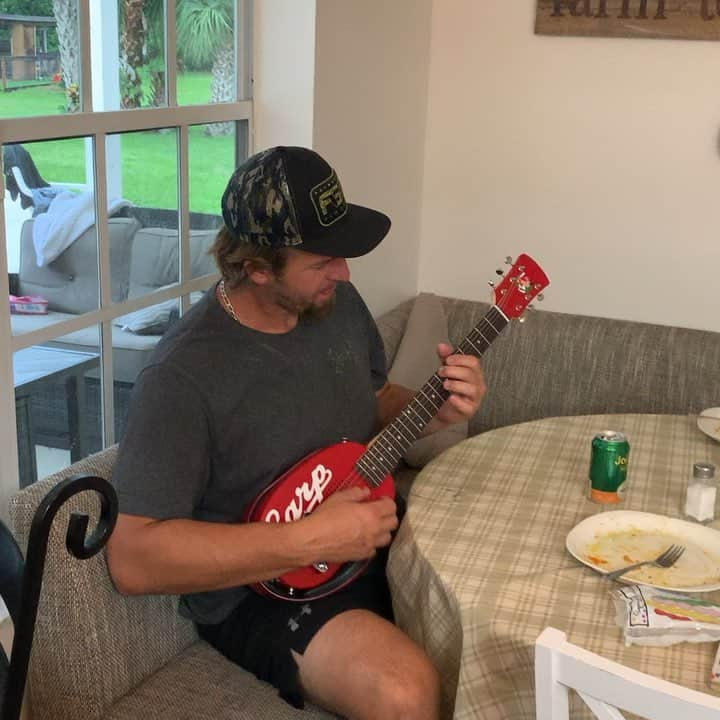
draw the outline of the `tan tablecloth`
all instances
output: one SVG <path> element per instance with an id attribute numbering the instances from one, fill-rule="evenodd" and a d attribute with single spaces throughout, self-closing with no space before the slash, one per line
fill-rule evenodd
<path id="1" fill-rule="evenodd" d="M 720 444 L 700 433 L 694 416 L 618 415 L 547 419 L 494 430 L 468 439 L 431 462 L 416 478 L 410 494 L 407 513 L 392 547 L 388 571 L 398 624 L 425 648 L 440 670 L 443 681 L 443 717 L 522 720 L 534 718 L 533 648 L 535 639 L 548 624 L 566 632 L 571 642 L 643 671 L 703 691 L 716 693 L 707 683 L 716 643 L 684 644 L 660 648 L 625 646 L 621 630 L 615 623 L 608 583 L 597 573 L 578 562 L 565 549 L 566 535 L 579 521 L 606 508 L 637 510 L 679 516 L 693 461 L 711 461 L 720 468 Z M 626 431 L 631 443 L 626 501 L 619 506 L 600 506 L 587 499 L 590 444 L 595 432 L 607 429 Z M 572 717 L 580 716 L 580 704 L 577 700 Z M 720 602 L 720 591 L 705 596 Z"/>

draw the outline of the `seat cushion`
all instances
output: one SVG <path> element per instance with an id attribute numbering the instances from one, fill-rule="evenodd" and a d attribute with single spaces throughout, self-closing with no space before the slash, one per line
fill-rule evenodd
<path id="1" fill-rule="evenodd" d="M 98 497 L 94 492 L 82 492 L 73 496 L 61 507 L 54 520 L 49 539 L 28 679 L 33 720 L 100 720 L 113 705 L 198 640 L 194 625 L 178 614 L 176 597 L 155 595 L 126 597 L 116 591 L 109 575 L 104 550 L 87 560 L 79 560 L 69 556 L 64 541 L 71 511 L 89 515 L 89 529 L 95 529 L 100 508 Z M 111 447 L 24 489 L 11 498 L 9 512 L 15 537 L 22 549 L 26 547 L 34 515 L 41 501 L 55 485 L 70 476 L 88 473 L 110 479 L 117 447 Z M 137 718 L 153 716 L 140 713 Z"/>
<path id="2" fill-rule="evenodd" d="M 166 228 L 143 228 L 136 233 L 131 255 L 129 281 L 129 297 L 134 298 L 156 290 L 164 286 L 177 283 L 179 278 L 178 239 L 178 230 Z M 217 269 L 213 257 L 207 253 L 217 234 L 216 230 L 190 230 L 190 274 L 192 278 L 216 273 Z"/>
<path id="3" fill-rule="evenodd" d="M 138 374 L 148 361 L 161 335 L 141 335 L 124 331 L 120 327 L 112 326 L 113 366 L 114 380 L 133 384 Z M 99 353 L 99 332 L 97 326 L 91 326 L 62 336 L 45 344 L 51 346 L 81 351 Z M 11 315 L 11 321 L 13 334 L 19 334 L 39 329 L 56 322 L 74 317 L 72 314 L 50 312 L 46 315 Z"/>
<path id="4" fill-rule="evenodd" d="M 105 716 L 105 720 L 136 720 L 141 717 L 156 720 L 178 720 L 185 718 L 196 720 L 288 720 L 292 719 L 317 720 L 337 717 L 308 704 L 305 710 L 297 710 L 278 697 L 276 689 L 230 662 L 204 641 L 199 641 L 186 649 L 113 706 Z"/>
<path id="5" fill-rule="evenodd" d="M 33 219 L 23 224 L 21 239 L 19 282 L 20 295 L 40 295 L 49 301 L 49 310 L 77 314 L 98 309 L 98 262 L 96 229 L 94 225 L 84 232 L 59 256 L 45 267 L 38 267 L 32 236 Z M 111 218 L 108 222 L 110 243 L 111 293 L 114 303 L 126 300 L 128 291 L 131 250 L 134 236 L 140 225 L 137 220 L 128 218 Z"/>

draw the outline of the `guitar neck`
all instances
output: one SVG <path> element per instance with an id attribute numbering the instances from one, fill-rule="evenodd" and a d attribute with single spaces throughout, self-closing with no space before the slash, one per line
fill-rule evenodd
<path id="1" fill-rule="evenodd" d="M 401 412 L 377 437 L 373 443 L 356 462 L 356 468 L 371 486 L 379 486 L 387 475 L 393 471 L 406 451 L 420 436 L 427 425 L 437 413 L 450 394 L 443 386 L 443 381 L 436 372 L 420 389 Z M 453 352 L 457 354 L 473 355 L 480 357 L 500 334 L 509 322 L 508 318 L 495 304 Z"/>

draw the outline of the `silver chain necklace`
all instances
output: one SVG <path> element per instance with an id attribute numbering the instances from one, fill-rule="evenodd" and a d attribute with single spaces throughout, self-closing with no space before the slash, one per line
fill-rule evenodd
<path id="1" fill-rule="evenodd" d="M 221 304 L 226 312 L 237 322 L 240 323 L 240 321 L 236 314 L 232 304 L 230 301 L 226 291 L 225 282 L 223 279 L 218 286 Z"/>

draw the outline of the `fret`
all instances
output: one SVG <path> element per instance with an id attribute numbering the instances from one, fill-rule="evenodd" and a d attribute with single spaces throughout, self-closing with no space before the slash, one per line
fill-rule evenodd
<path id="1" fill-rule="evenodd" d="M 375 444 L 377 448 L 382 460 L 385 460 L 385 466 L 387 467 L 391 464 L 393 464 L 401 458 L 398 454 L 396 457 L 396 452 L 386 437 L 382 434 L 380 434 Z M 390 463 L 386 462 L 389 458 Z"/>
<path id="2" fill-rule="evenodd" d="M 436 374 L 425 384 L 431 387 L 433 391 L 442 397 L 444 401 L 449 393 L 444 388 L 442 379 Z"/>
<path id="3" fill-rule="evenodd" d="M 478 331 L 478 333 L 480 337 L 485 345 L 484 350 L 488 348 L 491 342 L 491 339 L 489 339 L 481 332 L 483 331 Z M 498 333 L 496 333 L 495 337 L 497 337 Z"/>
<path id="4" fill-rule="evenodd" d="M 414 433 L 408 431 L 408 429 L 399 418 L 395 419 L 390 427 L 393 433 L 395 438 L 403 443 L 405 447 L 409 447 L 415 439 Z"/>
<path id="5" fill-rule="evenodd" d="M 424 389 L 427 385 L 421 388 L 419 392 L 424 396 L 433 407 L 435 411 L 439 410 L 444 400 L 437 404 L 434 399 L 434 397 L 437 397 L 437 393 L 433 392 L 433 395 L 428 395 Z"/>
<path id="6" fill-rule="evenodd" d="M 382 481 L 386 473 L 382 473 L 377 467 L 365 459 L 368 453 L 366 453 L 356 462 L 356 467 L 360 470 L 367 480 L 377 487 Z"/>
<path id="7" fill-rule="evenodd" d="M 385 431 L 393 435 L 393 437 L 399 444 L 403 444 L 407 442 L 412 443 L 413 439 L 413 434 L 409 436 L 402 431 L 407 429 L 396 417 Z"/>
<path id="8" fill-rule="evenodd" d="M 368 456 L 369 461 L 365 463 L 370 473 L 379 485 L 385 476 L 392 471 L 399 461 L 401 456 L 399 455 L 394 455 L 389 458 L 385 457 L 379 452 L 378 441 L 376 441 L 371 448 L 367 451 L 363 457 Z"/>
<path id="9" fill-rule="evenodd" d="M 412 408 L 411 408 L 414 413 L 423 420 L 424 423 L 428 422 L 434 416 L 434 412 L 430 412 L 424 405 L 418 396 L 417 393 L 411 402 Z M 418 408 L 424 411 L 427 415 L 427 419 L 423 418 L 423 415 L 419 412 Z"/>
<path id="10" fill-rule="evenodd" d="M 408 444 L 408 446 L 416 439 L 419 434 L 416 430 L 417 429 L 415 425 L 411 427 L 406 423 L 407 418 L 401 414 L 396 418 L 395 422 L 402 426 L 402 427 L 409 435 L 411 439 Z"/>
<path id="11" fill-rule="evenodd" d="M 488 347 L 493 339 L 494 340 L 500 333 L 492 324 L 488 324 L 486 328 L 477 328 L 475 332 L 482 337 L 483 341 L 484 341 Z M 489 340 L 483 332 L 484 329 L 486 333 L 489 329 L 493 334 Z"/>
<path id="12" fill-rule="evenodd" d="M 402 442 L 398 442 L 398 438 L 392 432 L 388 432 L 387 435 L 389 442 L 393 443 L 400 450 L 400 457 L 406 448 Z"/>
<path id="13" fill-rule="evenodd" d="M 482 350 L 478 349 L 469 336 L 466 338 L 466 342 L 468 342 L 473 348 L 475 351 L 475 353 L 478 357 L 482 352 Z"/>
<path id="14" fill-rule="evenodd" d="M 403 410 L 403 414 L 407 420 L 409 420 L 416 427 L 418 431 L 418 435 L 423 429 L 426 423 L 423 421 L 421 416 L 409 405 Z M 420 420 L 420 424 L 417 423 L 409 416 L 412 411 L 419 420 Z"/>

